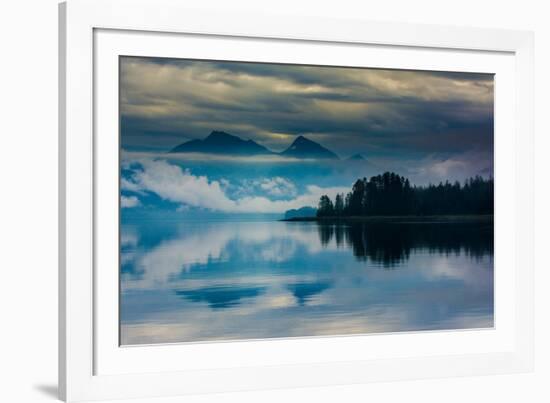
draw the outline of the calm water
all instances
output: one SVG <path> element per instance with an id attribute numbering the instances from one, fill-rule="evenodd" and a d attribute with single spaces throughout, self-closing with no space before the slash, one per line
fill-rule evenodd
<path id="1" fill-rule="evenodd" d="M 493 327 L 493 224 L 451 224 L 401 223 L 333 225 L 310 222 L 142 222 L 121 227 L 121 343 L 130 344 L 327 335 L 444 329 Z"/>

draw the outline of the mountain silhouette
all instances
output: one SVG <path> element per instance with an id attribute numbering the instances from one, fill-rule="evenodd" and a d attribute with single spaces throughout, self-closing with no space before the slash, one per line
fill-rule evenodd
<path id="1" fill-rule="evenodd" d="M 173 148 L 169 153 L 204 153 L 248 156 L 253 155 L 260 155 L 273 154 L 270 150 L 260 145 L 252 140 L 243 140 L 238 137 L 222 131 L 212 131 L 209 136 L 202 140 L 196 139 L 181 144 Z"/>
<path id="2" fill-rule="evenodd" d="M 365 160 L 365 158 L 360 154 L 355 154 L 351 156 L 346 160 Z"/>
<path id="3" fill-rule="evenodd" d="M 281 155 L 290 157 L 299 158 L 333 159 L 339 159 L 337 155 L 331 151 L 317 143 L 306 138 L 302 136 L 298 136 L 294 141 L 286 150 L 281 153 Z"/>
<path id="4" fill-rule="evenodd" d="M 296 209 L 291 209 L 286 211 L 284 217 L 286 219 L 297 218 L 312 217 L 316 217 L 317 209 L 313 207 L 306 206 Z"/>
<path id="5" fill-rule="evenodd" d="M 177 146 L 170 150 L 169 153 L 199 153 L 216 154 L 244 156 L 263 155 L 280 155 L 300 159 L 310 158 L 315 159 L 339 159 L 336 154 L 321 145 L 302 136 L 298 136 L 294 141 L 287 149 L 280 153 L 276 153 L 257 143 L 252 140 L 244 140 L 237 136 L 221 131 L 212 131 L 209 136 L 202 140 L 198 139 L 188 141 Z"/>

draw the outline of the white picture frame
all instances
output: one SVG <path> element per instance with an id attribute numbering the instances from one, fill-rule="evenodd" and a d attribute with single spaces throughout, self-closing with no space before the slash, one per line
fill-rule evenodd
<path id="1" fill-rule="evenodd" d="M 71 0 L 60 5 L 60 75 L 59 198 L 60 202 L 59 333 L 59 387 L 61 398 L 67 401 L 162 396 L 287 387 L 327 385 L 452 376 L 531 371 L 533 366 L 533 143 L 533 34 L 528 32 L 311 18 L 292 18 L 258 14 L 242 15 L 215 14 L 186 9 L 183 2 L 168 0 Z M 338 55 L 345 65 L 492 72 L 496 74 L 495 159 L 497 184 L 495 221 L 496 327 L 489 331 L 433 332 L 340 337 L 118 348 L 117 245 L 118 210 L 111 207 L 119 192 L 114 177 L 118 177 L 117 71 L 113 71 L 120 54 L 180 57 L 197 57 L 264 61 L 326 63 Z M 498 177 L 516 178 L 506 189 L 498 186 Z M 376 55 L 376 61 L 364 61 L 366 54 Z"/>

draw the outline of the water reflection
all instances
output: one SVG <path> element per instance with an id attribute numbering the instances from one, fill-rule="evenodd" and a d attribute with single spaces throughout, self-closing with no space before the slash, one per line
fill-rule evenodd
<path id="1" fill-rule="evenodd" d="M 287 287 L 292 293 L 295 297 L 298 303 L 302 306 L 311 301 L 314 296 L 329 288 L 332 284 L 329 282 L 317 282 L 315 283 L 301 283 L 291 284 Z"/>
<path id="2" fill-rule="evenodd" d="M 153 343 L 323 335 L 413 330 L 491 327 L 493 323 L 493 223 L 455 223 L 451 224 L 373 223 L 333 224 L 266 222 L 136 222 L 121 229 L 121 339 L 123 344 Z"/>
<path id="3" fill-rule="evenodd" d="M 250 287 L 228 286 L 220 286 L 216 287 L 208 287 L 190 290 L 175 291 L 177 295 L 184 297 L 194 302 L 201 302 L 206 301 L 211 308 L 216 309 L 233 307 L 239 304 L 240 300 L 242 299 L 255 297 L 265 291 L 265 287 Z"/>
<path id="4" fill-rule="evenodd" d="M 458 254 L 463 252 L 467 255 L 479 258 L 485 255 L 493 253 L 493 226 L 489 223 L 417 223 L 413 224 L 405 223 L 321 223 L 317 224 L 320 242 L 326 247 L 334 238 L 337 246 L 351 248 L 355 257 L 363 261 L 368 259 L 385 267 L 390 268 L 400 264 L 408 259 L 412 249 L 425 249 L 432 253 L 448 254 L 453 253 Z"/>

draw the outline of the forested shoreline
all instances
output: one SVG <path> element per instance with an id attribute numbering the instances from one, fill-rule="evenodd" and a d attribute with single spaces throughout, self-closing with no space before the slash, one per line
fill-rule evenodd
<path id="1" fill-rule="evenodd" d="M 436 185 L 418 186 L 411 185 L 409 179 L 392 172 L 386 173 L 368 178 L 357 179 L 350 192 L 337 194 L 334 201 L 327 195 L 321 196 L 316 214 L 317 218 L 336 217 L 387 216 L 407 216 L 460 215 L 491 215 L 494 211 L 494 182 L 493 178 L 485 179 L 480 176 L 471 177 L 463 183 L 446 181 Z"/>

